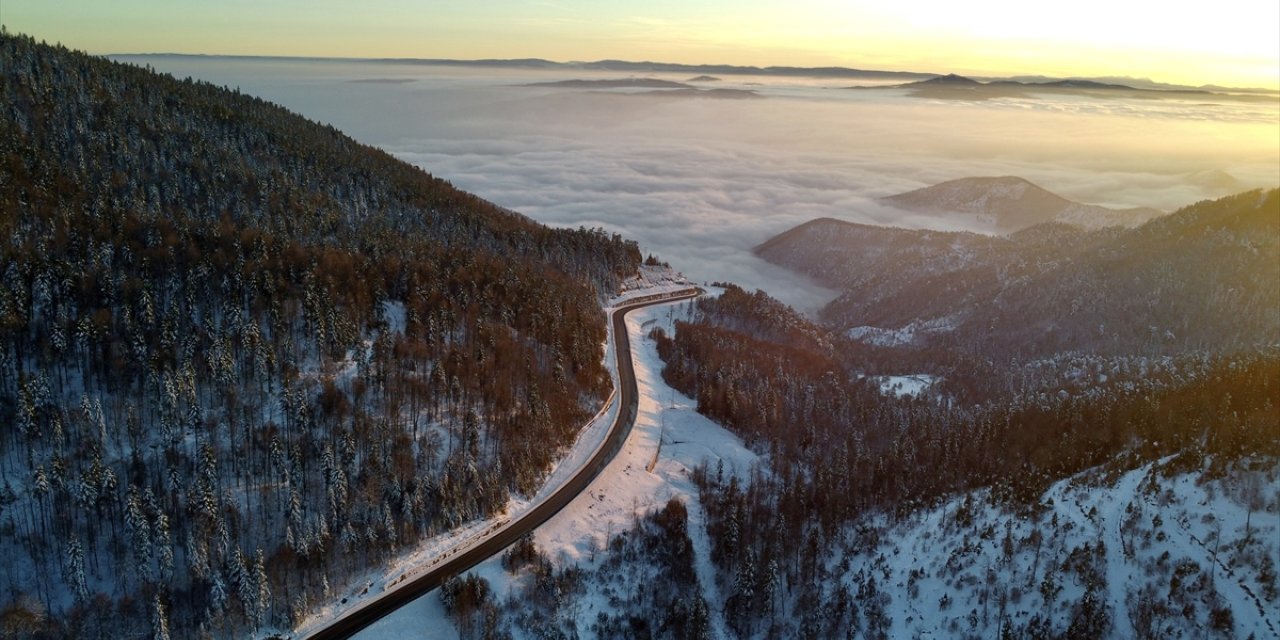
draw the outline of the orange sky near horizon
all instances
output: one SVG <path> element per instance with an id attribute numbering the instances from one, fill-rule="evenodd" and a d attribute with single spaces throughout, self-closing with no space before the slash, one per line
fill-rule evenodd
<path id="1" fill-rule="evenodd" d="M 347 57 L 484 58 L 540 57 L 558 61 L 616 59 L 705 64 L 830 66 L 980 75 L 1129 76 L 1190 85 L 1252 86 L 1280 90 L 1280 2 L 1269 0 L 1219 0 L 1211 5 L 1140 0 L 1080 0 L 1060 5 L 1003 0 L 971 0 L 963 3 L 929 0 L 894 4 L 832 0 L 796 0 L 786 3 L 745 0 L 603 2 L 580 0 L 483 0 L 440 6 L 413 0 L 371 0 L 362 4 L 335 0 L 278 0 L 268 3 L 234 0 L 212 3 L 195 0 L 3 0 L 0 20 L 8 29 L 94 53 L 183 53 Z"/>

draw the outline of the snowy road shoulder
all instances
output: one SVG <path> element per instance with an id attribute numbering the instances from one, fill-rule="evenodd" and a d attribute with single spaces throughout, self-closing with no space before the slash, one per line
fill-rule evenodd
<path id="1" fill-rule="evenodd" d="M 690 520 L 688 530 L 695 552 L 695 568 L 700 585 L 709 602 L 719 602 L 710 557 L 711 542 L 706 537 L 697 491 L 687 472 L 707 458 L 713 467 L 722 459 L 726 471 L 746 475 L 758 459 L 736 436 L 696 413 L 696 402 L 665 385 L 661 377 L 662 362 L 648 333 L 659 325 L 670 333 L 674 320 L 683 318 L 688 302 L 653 306 L 630 313 L 627 320 L 639 393 L 638 413 L 635 425 L 618 455 L 578 498 L 534 533 L 534 544 L 560 566 L 576 564 L 585 569 L 602 562 L 608 538 L 629 528 L 648 511 L 662 507 L 673 496 L 688 504 Z M 433 592 L 367 629 L 359 638 L 376 639 L 411 636 L 432 639 L 455 639 L 458 633 L 444 616 L 438 593 Z M 491 558 L 471 571 L 489 581 L 499 602 L 506 599 L 521 585 L 520 578 L 503 570 L 500 558 Z M 588 629 L 600 611 L 611 611 L 604 594 L 593 594 L 577 612 L 578 629 Z M 721 638 L 724 627 L 718 611 L 712 611 L 712 624 Z"/>

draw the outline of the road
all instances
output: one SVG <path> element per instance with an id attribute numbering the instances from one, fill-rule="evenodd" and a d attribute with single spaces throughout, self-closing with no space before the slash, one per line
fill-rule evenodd
<path id="1" fill-rule="evenodd" d="M 619 381 L 618 398 L 621 405 L 604 443 L 584 466 L 559 489 L 519 518 L 498 529 L 487 539 L 473 546 L 424 574 L 383 593 L 349 611 L 328 626 L 309 635 L 307 640 L 331 640 L 348 638 L 407 603 L 435 589 L 449 577 L 460 574 L 500 552 L 523 535 L 534 530 L 561 510 L 577 497 L 617 454 L 634 424 L 638 404 L 638 393 L 625 317 L 628 312 L 648 306 L 693 298 L 703 293 L 700 289 L 690 289 L 673 293 L 639 298 L 615 309 L 611 316 Z"/>

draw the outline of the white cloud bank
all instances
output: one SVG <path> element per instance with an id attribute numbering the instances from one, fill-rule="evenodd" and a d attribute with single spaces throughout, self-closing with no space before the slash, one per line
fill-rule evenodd
<path id="1" fill-rule="evenodd" d="M 873 199 L 957 177 L 1018 174 L 1068 198 L 1090 203 L 1172 209 L 1205 198 L 1280 182 L 1280 113 L 1276 104 L 1157 100 L 1102 100 L 1073 96 L 978 103 L 930 101 L 905 97 L 901 91 L 846 91 L 825 80 L 757 85 L 770 79 L 729 77 L 715 86 L 756 91 L 765 99 L 739 100 L 525 87 L 520 84 L 573 77 L 616 78 L 622 74 L 478 70 L 400 65 L 175 58 L 147 59 L 160 69 L 237 86 L 346 131 L 481 196 L 554 226 L 600 226 L 634 239 L 696 280 L 728 280 L 763 289 L 801 309 L 813 310 L 835 294 L 752 256 L 750 248 L 779 232 L 816 217 L 903 226 L 940 226 L 937 219 L 910 216 Z M 351 82 L 368 78 L 403 82 Z"/>

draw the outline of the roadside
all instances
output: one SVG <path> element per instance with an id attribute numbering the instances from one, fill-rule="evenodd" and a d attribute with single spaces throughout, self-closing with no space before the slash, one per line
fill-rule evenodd
<path id="1" fill-rule="evenodd" d="M 671 333 L 673 322 L 684 317 L 688 302 L 639 309 L 626 316 L 639 395 L 637 420 L 621 451 L 579 497 L 533 533 L 536 547 L 559 567 L 574 565 L 588 571 L 605 561 L 608 538 L 629 529 L 647 512 L 663 507 L 672 497 L 685 501 L 689 511 L 688 533 L 694 548 L 695 572 L 707 602 L 722 602 L 710 557 L 711 542 L 706 535 L 697 491 L 687 472 L 707 458 L 712 467 L 723 460 L 725 472 L 746 476 L 758 459 L 737 437 L 696 413 L 696 402 L 666 385 L 661 376 L 662 362 L 648 333 L 657 326 Z M 404 637 L 451 640 L 459 635 L 444 615 L 438 592 L 433 592 L 383 619 L 356 637 L 368 640 Z M 499 557 L 493 557 L 469 572 L 487 580 L 500 603 L 517 594 L 528 576 L 506 572 Z M 611 612 L 606 594 L 594 584 L 575 613 L 579 630 L 588 630 L 600 612 Z M 725 637 L 722 613 L 714 607 L 709 611 L 715 637 Z"/>

